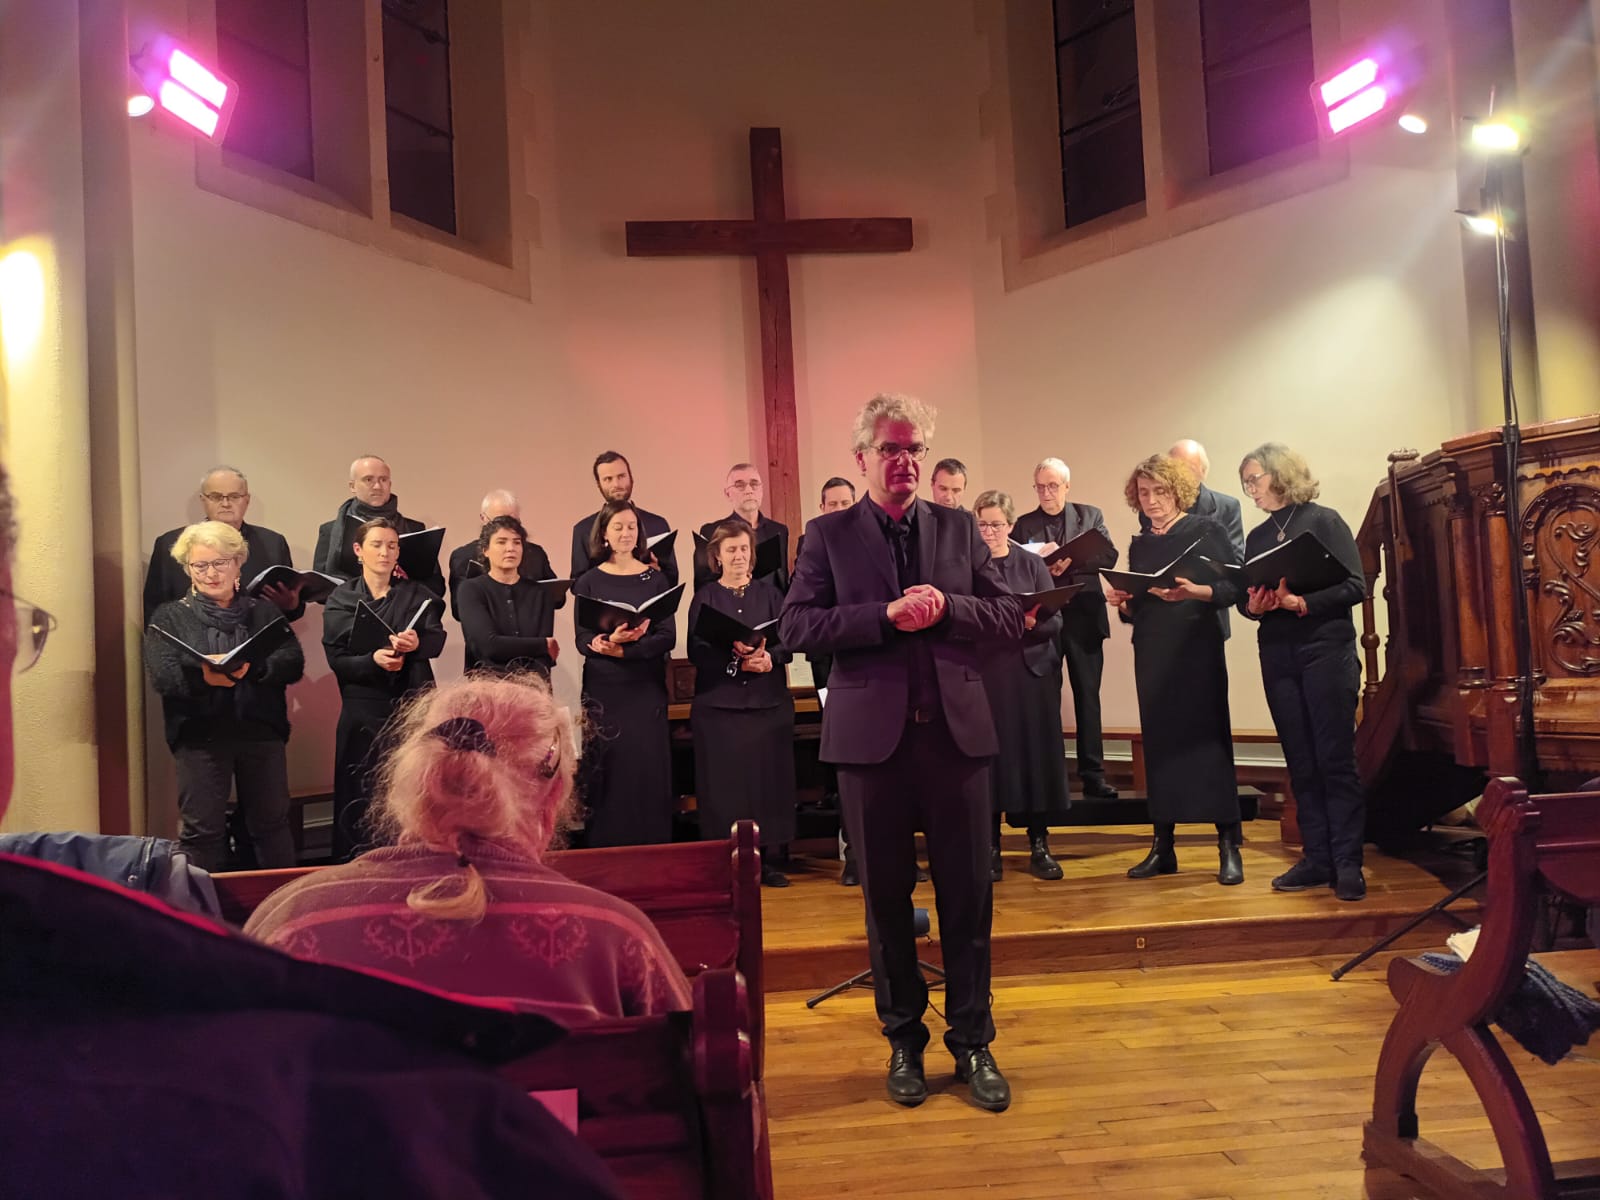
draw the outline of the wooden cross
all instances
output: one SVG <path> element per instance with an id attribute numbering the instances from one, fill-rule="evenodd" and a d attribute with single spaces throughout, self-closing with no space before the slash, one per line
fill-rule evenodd
<path id="1" fill-rule="evenodd" d="M 804 527 L 799 490 L 797 432 L 788 255 L 800 252 L 871 252 L 904 251 L 912 248 L 912 224 L 910 218 L 787 219 L 785 212 L 780 133 L 778 128 L 751 128 L 750 143 L 754 220 L 628 221 L 625 226 L 628 256 L 753 255 L 756 259 L 767 453 L 767 515 L 785 524 L 797 535 Z"/>

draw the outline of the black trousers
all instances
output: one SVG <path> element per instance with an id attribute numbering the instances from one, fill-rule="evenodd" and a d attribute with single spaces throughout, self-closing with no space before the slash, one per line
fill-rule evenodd
<path id="1" fill-rule="evenodd" d="M 1365 819 L 1365 800 L 1355 759 L 1355 716 L 1360 686 L 1360 669 L 1355 642 L 1262 642 L 1259 649 L 1266 698 L 1285 756 L 1295 796 L 1306 858 L 1322 867 L 1362 863 Z"/>
<path id="2" fill-rule="evenodd" d="M 396 700 L 347 694 L 343 701 L 336 732 L 333 808 L 333 858 L 336 863 L 348 861 L 367 844 L 366 818 L 374 762 L 373 750 L 378 737 L 394 710 Z"/>
<path id="3" fill-rule="evenodd" d="M 253 848 L 256 865 L 262 868 L 292 867 L 296 861 L 289 821 L 290 801 L 287 778 L 285 742 L 274 739 L 214 742 L 195 746 L 180 745 L 174 749 L 180 819 L 179 843 L 195 865 L 212 873 L 226 868 L 226 816 L 230 790 L 236 789 L 241 817 Z"/>
<path id="4" fill-rule="evenodd" d="M 938 933 L 944 957 L 947 1030 L 943 1041 L 953 1054 L 987 1045 L 994 1039 L 990 991 L 990 941 L 993 891 L 989 876 L 991 810 L 988 785 L 988 760 L 968 758 L 955 750 L 944 722 L 907 724 L 901 742 L 885 763 L 869 765 L 839 764 L 840 796 L 863 889 L 877 1011 L 890 1044 L 922 1049 L 930 1037 L 922 1019 L 928 1004 L 927 988 L 917 964 L 912 896 L 916 881 L 915 832 L 923 830 L 936 897 Z"/>
<path id="5" fill-rule="evenodd" d="M 1104 782 L 1105 773 L 1100 694 L 1104 662 L 1104 640 L 1095 623 L 1072 611 L 1070 607 L 1063 614 L 1065 623 L 1060 641 L 1073 700 L 1076 754 L 1080 782 Z"/>

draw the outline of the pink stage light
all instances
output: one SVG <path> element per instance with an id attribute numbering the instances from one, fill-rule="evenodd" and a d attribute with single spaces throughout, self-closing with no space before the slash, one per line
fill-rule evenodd
<path id="1" fill-rule="evenodd" d="M 220 110 L 226 101 L 229 90 L 229 85 L 181 49 L 173 48 L 168 60 L 168 71 L 171 78 L 215 108 Z"/>
<path id="2" fill-rule="evenodd" d="M 1327 81 L 1318 86 L 1324 107 L 1331 110 L 1341 102 L 1376 83 L 1378 75 L 1378 65 L 1375 59 L 1369 57 L 1358 62 Z"/>
<path id="3" fill-rule="evenodd" d="M 200 98 L 172 79 L 162 81 L 158 90 L 158 99 L 162 108 L 210 138 L 215 134 L 219 119 L 218 111 L 210 107 Z"/>
<path id="4" fill-rule="evenodd" d="M 1371 86 L 1327 112 L 1327 119 L 1330 132 L 1337 134 L 1381 112 L 1387 106 L 1388 98 L 1386 90 L 1380 86 Z"/>

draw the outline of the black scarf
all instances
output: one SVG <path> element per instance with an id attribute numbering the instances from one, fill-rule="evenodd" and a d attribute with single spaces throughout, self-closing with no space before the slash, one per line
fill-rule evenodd
<path id="1" fill-rule="evenodd" d="M 190 606 L 205 629 L 206 652 L 212 654 L 226 654 L 244 641 L 248 627 L 252 603 L 249 597 L 239 593 L 228 607 L 223 607 L 196 590 L 190 594 Z"/>
<path id="2" fill-rule="evenodd" d="M 371 506 L 352 496 L 339 507 L 333 522 L 334 527 L 323 561 L 313 564 L 316 570 L 342 578 L 348 578 L 360 571 L 352 570 L 350 565 L 354 558 L 352 547 L 355 530 L 368 521 L 382 517 L 392 520 L 399 526 L 401 520 L 397 495 L 392 493 L 383 506 Z"/>

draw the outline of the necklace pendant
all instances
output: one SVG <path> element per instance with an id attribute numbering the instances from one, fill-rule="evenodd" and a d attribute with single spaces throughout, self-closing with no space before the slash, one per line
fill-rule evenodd
<path id="1" fill-rule="evenodd" d="M 1276 541 L 1280 543 L 1284 541 L 1286 536 L 1284 531 L 1280 530 L 1276 536 Z"/>

